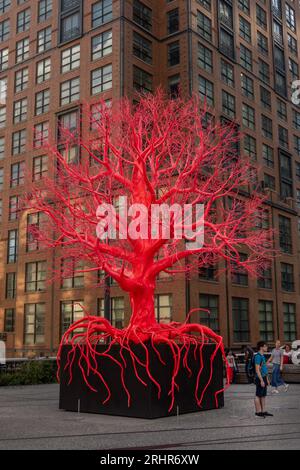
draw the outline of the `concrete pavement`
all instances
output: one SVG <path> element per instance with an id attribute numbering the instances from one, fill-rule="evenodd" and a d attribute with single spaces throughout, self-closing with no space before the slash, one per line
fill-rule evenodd
<path id="1" fill-rule="evenodd" d="M 278 395 L 268 397 L 268 410 L 274 414 L 273 418 L 258 419 L 254 416 L 253 401 L 254 385 L 234 385 L 226 393 L 225 409 L 216 410 L 148 421 L 148 420 L 66 412 L 58 409 L 58 399 L 59 387 L 55 384 L 48 385 L 0 387 L 0 449 L 81 449 L 94 450 L 133 449 L 182 451 L 186 450 L 219 449 L 300 449 L 300 385 L 292 385 L 287 393 L 282 392 Z"/>

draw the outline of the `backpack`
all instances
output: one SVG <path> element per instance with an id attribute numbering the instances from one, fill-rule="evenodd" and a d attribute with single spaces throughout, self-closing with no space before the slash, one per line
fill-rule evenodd
<path id="1" fill-rule="evenodd" d="M 256 376 L 255 358 L 257 354 L 260 354 L 261 356 L 261 361 L 259 365 L 261 367 L 263 363 L 264 359 L 263 360 L 264 356 L 263 356 L 259 353 L 255 354 L 254 354 L 251 361 L 251 369 L 253 370 L 252 375 L 253 373 L 253 378 L 257 377 Z"/>
<path id="2" fill-rule="evenodd" d="M 249 365 L 248 366 L 248 375 L 250 379 L 251 381 L 252 379 L 252 384 L 255 380 L 256 375 L 255 360 L 256 354 L 253 354 L 248 360 Z M 263 362 L 263 360 L 262 358 L 260 365 L 261 366 Z"/>

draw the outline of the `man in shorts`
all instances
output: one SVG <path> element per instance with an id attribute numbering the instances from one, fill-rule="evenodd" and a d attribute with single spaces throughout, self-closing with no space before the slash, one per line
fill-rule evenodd
<path id="1" fill-rule="evenodd" d="M 254 358 L 255 371 L 256 396 L 254 401 L 255 405 L 255 414 L 257 417 L 264 418 L 268 416 L 274 416 L 266 411 L 266 404 L 267 388 L 270 384 L 268 376 L 268 371 L 266 361 L 264 354 L 268 351 L 268 346 L 264 341 L 260 341 L 257 345 L 257 349 L 258 351 Z"/>

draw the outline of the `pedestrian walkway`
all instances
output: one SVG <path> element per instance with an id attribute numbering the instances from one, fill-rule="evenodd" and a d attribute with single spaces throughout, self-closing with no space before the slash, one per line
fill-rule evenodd
<path id="1" fill-rule="evenodd" d="M 82 414 L 67 412 L 58 409 L 58 384 L 47 385 L 4 387 L 0 387 L 0 449 L 77 449 L 104 450 L 121 449 L 173 450 L 232 449 L 300 449 L 300 385 L 291 385 L 288 392 L 268 397 L 268 411 L 274 413 L 274 418 L 255 418 L 253 405 L 254 385 L 233 385 L 226 393 L 226 405 L 224 409 L 155 420 L 147 420 L 123 418 L 102 415 Z"/>

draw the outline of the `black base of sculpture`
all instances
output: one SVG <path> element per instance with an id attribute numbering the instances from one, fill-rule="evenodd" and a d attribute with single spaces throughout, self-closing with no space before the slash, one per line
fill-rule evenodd
<path id="1" fill-rule="evenodd" d="M 73 377 L 71 382 L 68 386 L 69 376 L 68 369 L 64 370 L 67 360 L 67 353 L 71 350 L 69 345 L 63 346 L 61 357 L 60 390 L 59 408 L 70 411 L 104 414 L 151 419 L 186 413 L 208 410 L 217 408 L 215 397 L 215 393 L 223 388 L 223 362 L 220 350 L 214 359 L 212 379 L 206 391 L 200 409 L 196 402 L 195 393 L 197 374 L 199 367 L 199 353 L 194 358 L 194 346 L 190 348 L 188 356 L 188 364 L 193 373 L 190 379 L 187 370 L 181 365 L 176 381 L 179 386 L 179 390 L 175 392 L 175 404 L 171 412 L 168 412 L 171 398 L 168 394 L 170 389 L 173 358 L 169 347 L 165 343 L 155 346 L 167 366 L 162 365 L 151 345 L 147 344 L 150 362 L 150 371 L 162 388 L 161 398 L 158 399 L 156 386 L 149 378 L 141 366 L 136 367 L 140 376 L 147 384 L 147 388 L 138 381 L 128 352 L 123 350 L 123 355 L 127 363 L 124 375 L 126 385 L 131 395 L 131 404 L 128 408 L 127 397 L 121 382 L 120 367 L 108 358 L 102 357 L 98 358 L 98 369 L 105 379 L 112 393 L 110 400 L 103 406 L 102 401 L 108 396 L 105 387 L 92 372 L 89 376 L 89 383 L 98 390 L 95 394 L 85 383 L 77 361 L 79 357 L 79 349 L 72 369 Z M 208 344 L 203 346 L 203 355 L 204 367 L 200 380 L 198 390 L 199 397 L 209 379 L 210 369 L 210 358 L 215 348 L 215 344 Z M 144 360 L 145 352 L 141 345 L 133 345 L 132 349 L 138 357 Z M 119 346 L 115 345 L 110 349 L 110 354 L 122 363 Z M 224 407 L 224 396 L 222 392 L 218 396 L 218 408 Z M 108 346 L 98 345 L 97 352 L 103 352 Z"/>

